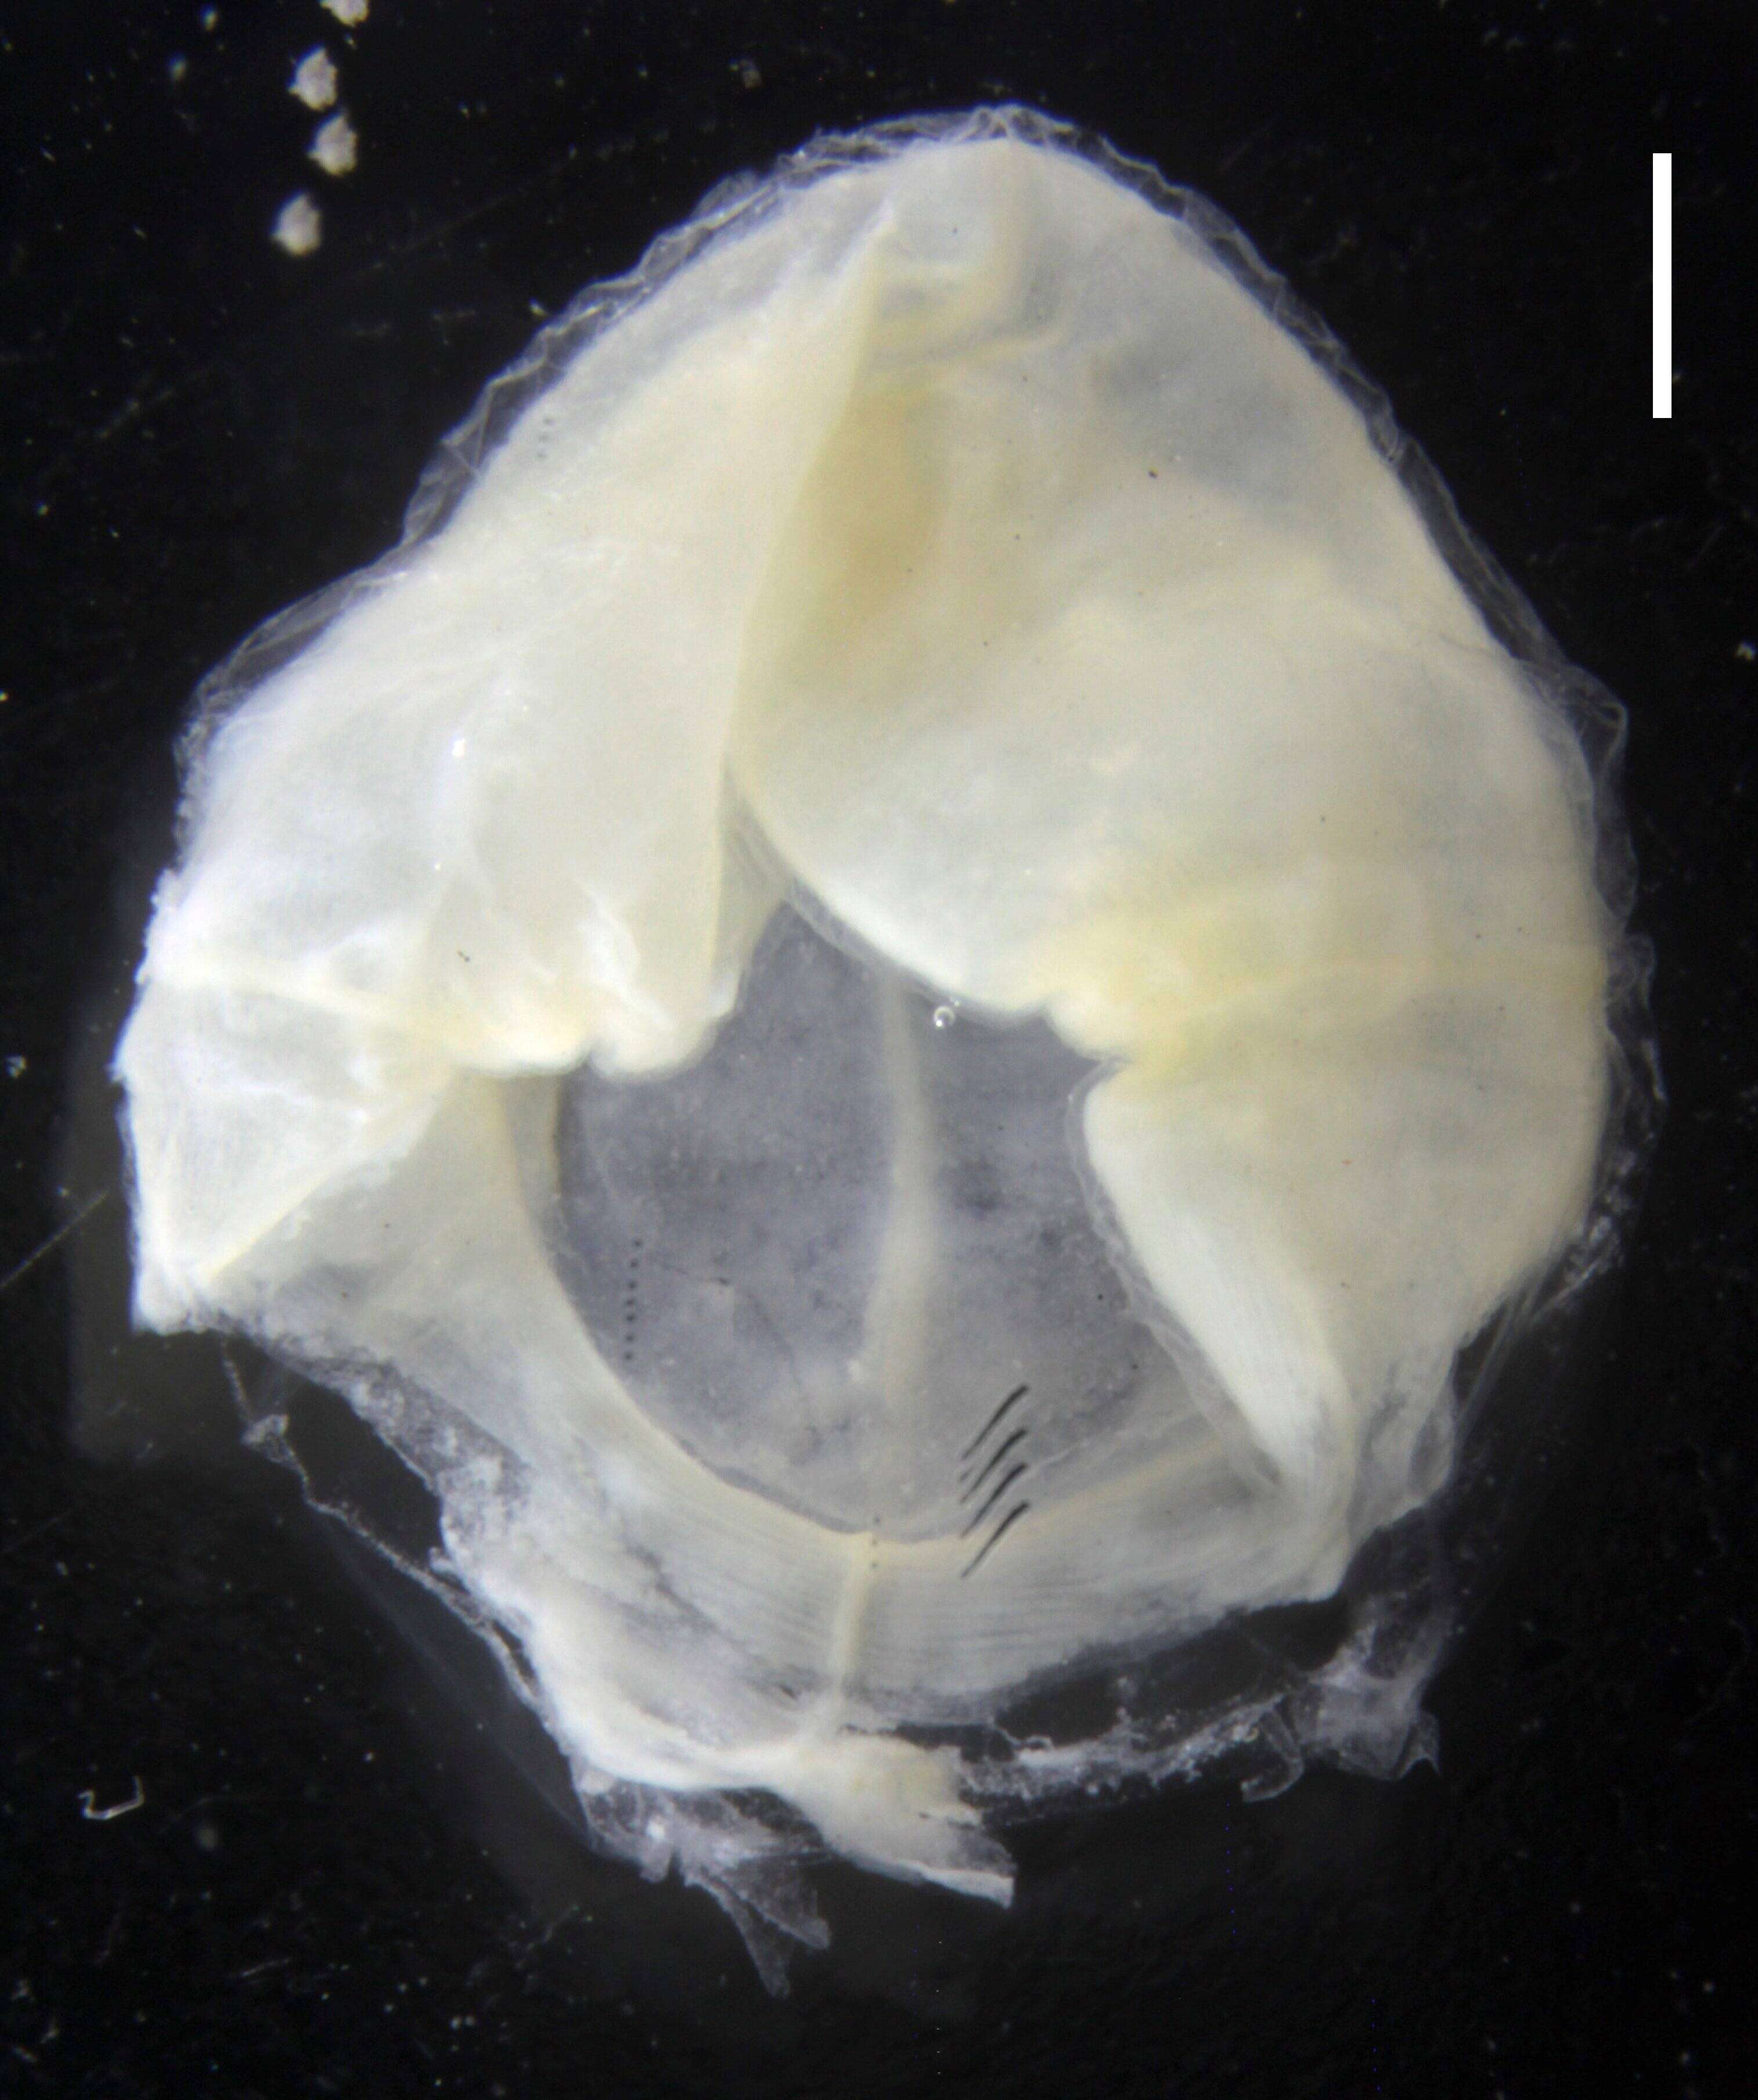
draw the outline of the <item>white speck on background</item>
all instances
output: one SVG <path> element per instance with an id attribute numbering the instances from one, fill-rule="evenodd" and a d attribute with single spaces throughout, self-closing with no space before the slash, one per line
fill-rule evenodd
<path id="1" fill-rule="evenodd" d="M 286 201 L 275 221 L 271 238 L 292 256 L 302 257 L 316 250 L 322 240 L 322 214 L 309 194 L 302 192 Z"/>
<path id="2" fill-rule="evenodd" d="M 369 12 L 370 0 L 319 0 L 319 4 L 345 27 L 354 27 L 365 20 Z"/>
<path id="3" fill-rule="evenodd" d="M 337 71 L 327 51 L 321 46 L 312 48 L 297 64 L 288 91 L 314 112 L 328 108 L 336 102 L 338 89 Z"/>
<path id="4" fill-rule="evenodd" d="M 340 111 L 318 127 L 308 150 L 308 156 L 327 174 L 337 178 L 354 170 L 358 160 L 359 135 L 346 112 Z"/>

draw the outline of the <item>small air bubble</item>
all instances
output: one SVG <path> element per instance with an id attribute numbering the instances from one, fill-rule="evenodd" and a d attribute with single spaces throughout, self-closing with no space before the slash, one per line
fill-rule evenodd
<path id="1" fill-rule="evenodd" d="M 932 1013 L 932 1024 L 936 1030 L 945 1030 L 953 1026 L 957 1018 L 956 1008 L 949 1004 L 943 1004 L 936 1007 Z"/>

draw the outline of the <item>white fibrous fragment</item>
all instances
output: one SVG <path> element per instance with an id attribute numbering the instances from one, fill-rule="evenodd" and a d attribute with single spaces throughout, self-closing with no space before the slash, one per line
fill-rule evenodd
<path id="1" fill-rule="evenodd" d="M 366 20 L 369 12 L 370 0 L 319 0 L 319 4 L 341 25 L 350 28 L 357 26 Z"/>
<path id="2" fill-rule="evenodd" d="M 337 68 L 327 51 L 322 46 L 314 47 L 297 63 L 288 91 L 309 109 L 319 112 L 334 105 L 340 88 Z"/>
<path id="3" fill-rule="evenodd" d="M 320 209 L 308 193 L 302 192 L 289 198 L 280 208 L 270 237 L 291 255 L 302 258 L 312 253 L 322 244 L 322 218 Z"/>
<path id="4" fill-rule="evenodd" d="M 797 1819 L 867 1866 L 1004 1900 L 1011 1866 L 984 1811 L 1186 1763 L 1249 1735 L 1275 1702 L 1124 1712 L 1099 1735 L 1008 1736 L 1021 1695 L 1186 1644 L 1243 1612 L 1330 1597 L 1366 1545 L 1447 1481 L 1459 1352 L 1585 1245 L 1602 1207 L 1622 927 L 1594 876 L 1604 814 L 1561 673 L 1500 640 L 1486 608 L 1512 603 L 1356 379 L 1216 213 L 1023 112 L 992 112 L 828 143 L 739 192 L 557 324 L 446 452 L 396 551 L 222 679 L 188 777 L 183 859 L 161 883 L 119 1070 L 134 1172 L 138 1316 L 152 1326 L 240 1330 L 345 1392 L 434 1490 L 449 1577 L 503 1633 L 605 1842 L 713 1889 L 775 1975 L 779 1935 L 817 1942 Z M 1387 1663 L 1364 1587 L 1345 1649 L 1278 1709 L 1282 1740 L 1389 1771 L 1408 1755 L 1434 1642 Z"/>
<path id="5" fill-rule="evenodd" d="M 318 127 L 308 150 L 308 156 L 327 174 L 338 178 L 352 171 L 357 164 L 359 137 L 346 112 L 339 111 Z"/>

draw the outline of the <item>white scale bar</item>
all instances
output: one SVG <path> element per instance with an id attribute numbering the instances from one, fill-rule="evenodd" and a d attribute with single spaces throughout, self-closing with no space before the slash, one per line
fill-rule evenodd
<path id="1" fill-rule="evenodd" d="M 1672 418 L 1672 155 L 1657 152 L 1653 155 L 1653 277 L 1652 412 L 1654 418 Z"/>

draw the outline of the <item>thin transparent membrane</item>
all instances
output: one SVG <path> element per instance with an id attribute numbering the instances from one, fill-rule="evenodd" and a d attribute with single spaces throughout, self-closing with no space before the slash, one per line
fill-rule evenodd
<path id="1" fill-rule="evenodd" d="M 715 199 L 624 284 L 586 295 L 447 444 L 399 549 L 363 577 L 273 624 L 212 682 L 189 748 L 182 858 L 162 883 L 118 1070 L 127 1090 L 141 1319 L 244 1332 L 344 1392 L 436 1492 L 445 1551 L 429 1570 L 491 1638 L 569 1759 L 592 1826 L 651 1873 L 674 1862 L 729 1909 L 773 1981 L 788 1941 L 822 1936 L 798 1864 L 820 1843 L 875 1868 L 1004 1899 L 1011 1870 L 982 1815 L 1196 1762 L 1250 1737 L 1391 1772 L 1425 1743 L 1418 1701 L 1447 1627 L 1397 1527 L 1454 1480 L 1461 1351 L 1555 1312 L 1616 1253 L 1655 1096 L 1610 774 L 1620 717 L 1562 661 L 1347 362 L 1209 206 L 1023 111 L 989 111 L 831 141 Z M 1244 1612 L 1329 1598 L 1349 1575 L 1350 1629 L 1330 1658 L 1229 1694 L 1142 1672 Z M 1025 1736 L 1016 1719 L 1046 1688 L 1126 1664 L 1133 1687 L 1103 1727 Z"/>
<path id="2" fill-rule="evenodd" d="M 1032 1493 L 1059 1500 L 1108 1452 L 1175 1463 L 1209 1436 L 1182 1376 L 1135 1307 L 1119 1238 L 1102 1236 L 1094 1189 L 1077 1152 L 1078 1099 L 1093 1071 L 1038 1017 L 996 1021 L 953 1007 L 875 961 L 839 947 L 798 911 L 783 907 L 758 942 L 740 1004 L 701 1059 L 675 1075 L 618 1082 L 584 1070 L 566 1084 L 562 1117 L 559 1265 L 594 1339 L 641 1405 L 713 1470 L 831 1527 L 902 1541 L 963 1537 L 974 1564 Z"/>

